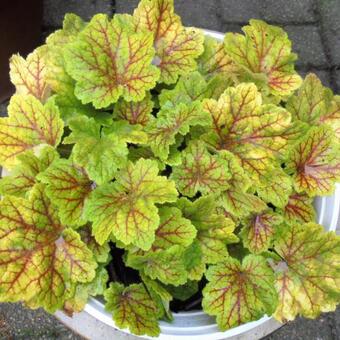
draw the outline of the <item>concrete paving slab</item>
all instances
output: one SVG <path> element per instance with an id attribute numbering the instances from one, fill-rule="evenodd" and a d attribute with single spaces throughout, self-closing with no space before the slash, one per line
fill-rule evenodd
<path id="1" fill-rule="evenodd" d="M 43 22 L 44 26 L 58 27 L 62 25 L 63 19 L 66 13 L 71 12 L 77 14 L 85 20 L 89 20 L 94 14 L 99 13 L 105 13 L 112 16 L 113 10 L 112 1 L 110 0 L 50 0 L 44 0 L 44 7 Z"/>

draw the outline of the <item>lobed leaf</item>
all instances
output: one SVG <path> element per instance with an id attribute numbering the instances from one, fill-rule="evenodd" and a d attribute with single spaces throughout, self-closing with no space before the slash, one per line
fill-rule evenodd
<path id="1" fill-rule="evenodd" d="M 198 59 L 198 68 L 201 73 L 207 77 L 212 77 L 221 74 L 226 78 L 234 77 L 240 72 L 239 66 L 236 65 L 230 56 L 226 53 L 223 42 L 219 42 L 214 38 L 209 36 L 205 36 L 204 45 L 204 51 Z"/>
<path id="2" fill-rule="evenodd" d="M 288 223 L 295 222 L 303 222 L 301 223 L 314 222 L 315 220 L 315 216 L 316 214 L 313 205 L 313 199 L 309 197 L 305 194 L 292 193 L 289 197 L 287 205 L 284 208 L 282 212 L 285 219 Z"/>
<path id="3" fill-rule="evenodd" d="M 276 287 L 279 297 L 279 303 L 274 315 L 277 320 L 281 321 L 294 319 L 299 314 L 307 317 L 314 318 L 322 312 L 335 310 L 339 297 L 340 269 L 340 241 L 338 236 L 331 232 L 325 232 L 322 226 L 312 223 L 304 224 L 294 223 L 290 225 L 283 225 L 280 234 L 276 239 L 274 245 L 274 249 L 280 256 L 282 260 L 276 264 L 275 277 L 276 275 Z"/>
<path id="4" fill-rule="evenodd" d="M 297 59 L 297 55 L 291 52 L 291 43 L 285 31 L 281 28 L 269 25 L 262 21 L 253 19 L 248 26 L 242 28 L 245 35 L 234 33 L 227 33 L 224 40 L 225 50 L 235 64 L 244 69 L 246 73 L 252 80 L 263 79 L 270 93 L 277 96 L 284 96 L 289 95 L 301 85 L 301 79 L 295 71 L 293 62 Z"/>
<path id="5" fill-rule="evenodd" d="M 57 146 L 60 142 L 63 131 L 63 123 L 60 118 L 58 109 L 55 104 L 54 98 L 50 98 L 43 106 L 37 99 L 31 95 L 14 95 L 11 99 L 8 108 L 8 113 L 9 117 L 0 118 L 0 134 L 1 138 L 0 145 L 0 163 L 7 168 L 12 168 L 17 162 L 17 156 L 25 151 L 30 150 L 43 144 L 48 144 L 52 146 Z"/>
<path id="6" fill-rule="evenodd" d="M 83 169 L 75 165 L 71 160 L 60 159 L 52 163 L 53 164 L 46 170 L 38 175 L 38 180 L 46 184 L 46 193 L 49 198 L 58 209 L 60 218 L 62 223 L 69 226 L 80 226 L 86 223 L 86 220 L 83 215 L 84 206 L 88 196 L 92 189 L 92 183 Z"/>
<path id="7" fill-rule="evenodd" d="M 90 297 L 93 296 L 103 295 L 104 291 L 106 290 L 106 286 L 109 279 L 108 274 L 106 270 L 103 266 L 99 266 L 96 270 L 95 278 L 91 282 L 85 283 L 78 283 L 73 289 L 71 297 L 66 300 L 63 307 L 63 311 L 68 315 L 72 317 L 74 313 L 79 313 L 83 311 Z"/>
<path id="8" fill-rule="evenodd" d="M 35 155 L 31 149 L 17 156 L 19 163 L 11 171 L 9 175 L 4 177 L 0 179 L 0 193 L 4 195 L 22 196 L 23 197 L 32 189 L 37 182 L 37 175 L 47 169 L 51 165 L 54 160 L 58 159 L 59 156 L 57 152 L 53 147 L 49 146 L 44 146 L 39 152 L 39 156 Z"/>
<path id="9" fill-rule="evenodd" d="M 128 161 L 127 166 L 117 173 L 115 182 L 103 185 L 96 188 L 91 194 L 86 207 L 86 215 L 93 223 L 93 233 L 98 243 L 103 244 L 109 237 L 111 233 L 120 241 L 126 245 L 133 244 L 145 250 L 149 249 L 154 241 L 155 237 L 155 231 L 158 227 L 160 222 L 156 203 L 172 202 L 176 200 L 177 194 L 174 183 L 166 178 L 158 175 L 158 171 L 157 162 L 150 160 L 141 159 L 134 164 Z"/>
<path id="10" fill-rule="evenodd" d="M 196 141 L 189 144 L 187 148 L 182 153 L 182 161 L 181 165 L 173 167 L 173 171 L 170 177 L 172 179 L 176 182 L 178 190 L 184 195 L 191 197 L 199 192 L 203 195 L 212 193 L 216 193 L 229 189 L 229 184 L 230 174 L 228 171 L 228 164 L 219 154 L 211 155 L 208 151 L 204 143 L 199 141 Z"/>
<path id="11" fill-rule="evenodd" d="M 288 202 L 292 189 L 292 180 L 282 169 L 278 168 L 274 168 L 264 176 L 260 178 L 260 185 L 256 186 L 256 190 L 260 198 L 266 202 L 271 203 L 275 206 L 279 208 L 283 208 Z"/>
<path id="12" fill-rule="evenodd" d="M 272 165 L 272 159 L 276 156 L 285 154 L 288 136 L 286 134 L 290 125 L 290 114 L 284 109 L 270 104 L 266 105 L 262 105 L 262 98 L 255 85 L 251 83 L 242 83 L 235 87 L 229 87 L 221 96 L 218 101 L 211 99 L 206 99 L 203 103 L 204 109 L 211 114 L 213 122 L 211 131 L 203 137 L 208 144 L 219 150 L 227 150 L 231 152 L 239 158 L 243 167 L 254 181 L 258 181 L 260 176 L 265 176 Z"/>
<path id="13" fill-rule="evenodd" d="M 118 119 L 127 120 L 131 124 L 140 124 L 144 126 L 153 119 L 153 116 L 151 115 L 154 104 L 149 93 L 147 93 L 145 97 L 142 101 L 134 102 L 128 102 L 122 99 L 117 102 L 114 108 L 114 114 Z"/>
<path id="14" fill-rule="evenodd" d="M 202 32 L 195 28 L 187 28 L 183 27 L 180 18 L 174 12 L 174 0 L 141 0 L 137 9 L 134 11 L 135 27 L 135 31 L 148 31 L 152 33 L 153 37 L 153 42 L 156 52 L 153 62 L 160 69 L 161 75 L 159 81 L 167 84 L 171 84 L 176 82 L 179 75 L 185 75 L 197 68 L 195 60 L 203 51 L 203 44 L 204 38 Z"/>
<path id="15" fill-rule="evenodd" d="M 249 178 L 242 167 L 239 160 L 230 152 L 224 151 L 223 154 L 225 159 L 228 163 L 228 168 L 230 171 L 232 176 L 229 182 L 230 188 L 222 193 L 219 198 L 220 203 L 225 210 L 229 213 L 236 217 L 243 217 L 247 215 L 252 212 L 260 212 L 268 206 L 260 198 L 256 196 L 251 192 L 249 190 L 251 183 Z"/>
<path id="16" fill-rule="evenodd" d="M 340 126 L 340 96 L 334 96 L 331 90 L 323 86 L 319 78 L 314 73 L 309 73 L 304 80 L 302 85 L 296 95 L 290 97 L 287 103 L 287 109 L 291 112 L 294 119 L 302 121 L 311 125 L 327 124 L 335 131 L 338 138 L 339 138 Z"/>
<path id="17" fill-rule="evenodd" d="M 37 184 L 32 191 L 29 199 L 19 198 L 8 196 L 1 201 L 0 226 L 0 251 L 1 255 L 0 266 L 1 277 L 0 282 L 0 301 L 24 301 L 31 307 L 43 306 L 46 310 L 53 312 L 62 307 L 64 302 L 69 297 L 65 294 L 70 285 L 80 282 L 88 282 L 94 278 L 96 265 L 91 252 L 81 240 L 79 234 L 73 230 L 62 225 L 58 218 L 56 209 L 52 206 L 45 194 L 43 184 Z"/>
<path id="18" fill-rule="evenodd" d="M 334 189 L 334 183 L 339 179 L 340 173 L 340 166 L 338 152 L 338 146 L 335 142 L 335 138 L 333 130 L 326 126 L 312 127 L 307 134 L 296 144 L 290 155 L 286 170 L 293 178 L 295 190 L 299 193 L 306 192 L 309 196 L 322 195 L 327 195 L 332 193 Z"/>
<path id="19" fill-rule="evenodd" d="M 188 219 L 182 217 L 182 213 L 177 207 L 160 207 L 159 211 L 160 223 L 156 231 L 155 240 L 152 245 L 152 251 L 159 250 L 159 249 L 164 250 L 176 244 L 185 247 L 189 246 L 193 241 L 196 235 L 196 228 L 192 225 Z"/>
<path id="20" fill-rule="evenodd" d="M 271 245 L 274 238 L 276 226 L 283 222 L 283 218 L 269 210 L 253 215 L 249 218 L 247 218 L 240 234 L 243 240 L 244 246 L 248 248 L 251 252 L 255 254 L 259 254 L 269 249 Z"/>
<path id="21" fill-rule="evenodd" d="M 112 179 L 116 173 L 118 169 L 122 167 L 126 164 L 128 151 L 127 146 L 127 142 L 131 136 L 120 136 L 115 132 L 111 132 L 105 133 L 105 130 L 102 131 L 101 124 L 96 122 L 93 118 L 89 118 L 82 116 L 70 120 L 69 125 L 72 132 L 63 141 L 64 144 L 74 144 L 72 152 L 73 158 L 76 164 L 84 168 L 88 174 L 89 178 L 99 184 L 105 183 Z"/>
<path id="22" fill-rule="evenodd" d="M 81 100 L 83 104 L 92 103 L 95 108 L 104 108 L 115 102 L 121 97 L 128 101 L 138 101 L 144 98 L 146 91 L 153 88 L 159 76 L 157 68 L 151 64 L 154 54 L 152 34 L 145 32 L 133 33 L 129 24 L 130 19 L 125 15 L 123 20 L 118 14 L 110 21 L 105 14 L 96 14 L 90 22 L 78 35 L 76 40 L 70 44 L 65 52 L 66 67 L 67 71 L 76 81 L 75 94 Z"/>
<path id="23" fill-rule="evenodd" d="M 231 258 L 226 259 L 223 263 L 218 264 L 209 268 L 206 274 L 207 279 L 209 282 L 203 290 L 203 310 L 210 315 L 216 316 L 217 324 L 221 330 L 225 330 L 249 321 L 257 320 L 266 313 L 270 314 L 274 311 L 277 303 L 277 296 L 274 286 L 274 276 L 272 271 L 263 257 L 254 255 L 248 255 L 243 260 L 242 265 L 238 260 Z"/>
<path id="24" fill-rule="evenodd" d="M 130 331 L 137 335 L 141 335 L 158 336 L 160 332 L 159 326 L 157 320 L 157 306 L 151 298 L 145 288 L 143 284 L 132 284 L 126 287 L 119 283 L 111 283 L 109 287 L 105 292 L 104 297 L 106 301 L 105 307 L 107 311 L 113 313 L 113 320 L 118 327 L 122 329 L 129 328 Z"/>
<path id="25" fill-rule="evenodd" d="M 25 59 L 18 54 L 13 55 L 10 59 L 10 78 L 16 89 L 16 94 L 23 95 L 31 95 L 43 102 L 46 100 L 50 92 L 50 87 L 46 80 L 46 46 L 41 46 L 28 55 L 26 59 Z"/>
<path id="26" fill-rule="evenodd" d="M 198 102 L 193 102 L 190 106 L 180 103 L 175 109 L 170 106 L 165 106 L 160 110 L 156 119 L 150 122 L 146 128 L 146 132 L 148 133 L 148 143 L 155 155 L 164 161 L 168 158 L 170 150 L 170 146 L 176 143 L 176 135 L 186 135 L 189 131 L 191 126 L 206 126 L 210 124 L 211 120 L 208 114 L 203 110 L 202 105 Z"/>
<path id="27" fill-rule="evenodd" d="M 176 286 L 184 284 L 188 278 L 188 274 L 183 255 L 183 251 L 184 249 L 177 245 L 175 245 L 165 250 L 155 251 L 151 251 L 141 254 L 129 253 L 126 259 L 126 265 L 140 271 L 155 281 L 156 279 L 165 284 L 170 284 Z"/>

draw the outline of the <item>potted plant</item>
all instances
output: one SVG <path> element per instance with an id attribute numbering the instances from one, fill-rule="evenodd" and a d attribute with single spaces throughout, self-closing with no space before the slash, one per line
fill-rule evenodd
<path id="1" fill-rule="evenodd" d="M 340 173 L 339 152 L 339 126 L 340 98 L 324 87 L 314 74 L 309 74 L 303 81 L 294 69 L 295 56 L 286 32 L 256 19 L 243 29 L 244 34 L 227 33 L 221 42 L 195 28 L 185 28 L 173 10 L 173 1 L 142 0 L 132 16 L 117 14 L 111 19 L 101 14 L 95 15 L 88 24 L 73 14 L 66 15 L 63 28 L 48 37 L 45 43 L 26 58 L 16 57 L 27 82 L 17 82 L 16 71 L 12 68 L 12 80 L 17 90 L 8 107 L 9 117 L 0 119 L 0 162 L 11 173 L 1 180 L 0 227 L 0 301 L 23 301 L 31 308 L 42 307 L 52 313 L 60 309 L 70 314 L 81 311 L 92 296 L 103 296 L 106 310 L 111 313 L 116 326 L 137 335 L 159 336 L 159 319 L 171 321 L 173 312 L 199 310 L 214 317 L 221 332 L 270 314 L 280 321 L 291 320 L 300 315 L 313 318 L 325 311 L 334 310 L 339 300 L 340 286 L 340 238 L 317 223 L 312 201 L 315 196 L 331 195 Z"/>

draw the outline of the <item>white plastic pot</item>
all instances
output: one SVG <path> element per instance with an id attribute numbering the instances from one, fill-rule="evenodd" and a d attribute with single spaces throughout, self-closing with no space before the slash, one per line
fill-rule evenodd
<path id="1" fill-rule="evenodd" d="M 209 316 L 202 311 L 198 310 L 189 312 L 173 313 L 174 320 L 170 323 L 164 321 L 160 321 L 161 334 L 157 339 L 168 340 L 217 340 L 229 338 L 233 336 L 241 335 L 252 330 L 255 332 L 257 328 L 273 318 L 265 316 L 256 321 L 247 323 L 224 332 L 219 331 L 214 318 Z M 335 231 L 340 222 L 340 183 L 337 183 L 334 195 L 316 198 L 314 204 L 318 217 L 317 219 L 318 223 L 324 226 L 327 231 Z M 131 334 L 127 329 L 119 329 L 115 324 L 110 313 L 105 311 L 103 302 L 98 299 L 91 298 L 85 308 L 86 312 L 100 321 L 124 333 Z M 205 30 L 205 34 L 213 37 L 219 40 L 223 40 L 224 35 L 220 33 L 208 30 Z M 152 339 L 151 337 L 143 336 L 140 338 Z"/>

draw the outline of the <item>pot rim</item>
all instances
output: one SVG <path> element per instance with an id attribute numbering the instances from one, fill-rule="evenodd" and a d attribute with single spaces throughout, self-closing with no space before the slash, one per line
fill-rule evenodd
<path id="1" fill-rule="evenodd" d="M 223 332 L 219 330 L 214 318 L 204 313 L 203 310 L 186 312 L 173 313 L 174 319 L 171 323 L 160 320 L 161 333 L 158 338 L 164 340 L 189 340 L 193 336 L 197 340 L 217 340 L 229 338 L 249 331 L 273 319 L 272 317 L 266 315 L 258 320 L 246 323 Z M 314 205 L 318 218 L 318 223 L 324 226 L 327 231 L 335 231 L 337 226 L 338 221 L 340 221 L 340 183 L 336 183 L 334 194 L 331 196 L 316 197 L 314 201 Z M 90 298 L 84 310 L 92 316 L 102 322 L 126 334 L 133 334 L 127 329 L 121 329 L 116 326 L 112 318 L 111 314 L 106 311 L 103 302 L 96 298 Z M 203 29 L 204 33 L 220 41 L 224 39 L 224 34 L 219 32 L 206 29 Z M 147 336 L 140 336 L 140 338 L 151 339 L 155 339 Z"/>

